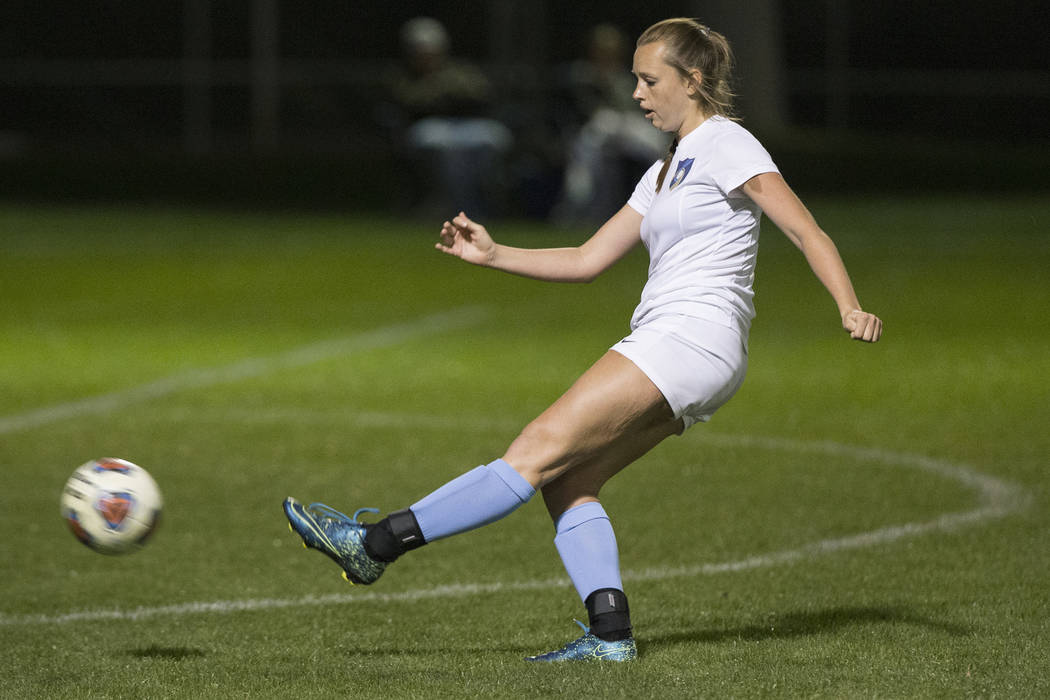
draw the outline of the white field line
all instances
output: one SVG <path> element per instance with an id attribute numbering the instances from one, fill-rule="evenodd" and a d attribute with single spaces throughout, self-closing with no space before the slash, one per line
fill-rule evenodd
<path id="1" fill-rule="evenodd" d="M 675 567 L 656 567 L 623 573 L 624 580 L 642 582 L 684 577 L 697 577 L 729 574 L 793 563 L 843 551 L 894 543 L 899 540 L 935 532 L 947 532 L 1011 514 L 1027 507 L 1030 497 L 1020 487 L 981 473 L 971 467 L 909 453 L 857 447 L 833 442 L 811 442 L 741 435 L 706 435 L 702 440 L 722 446 L 821 454 L 845 457 L 923 470 L 960 483 L 976 492 L 978 507 L 968 511 L 941 515 L 928 521 L 891 526 L 844 537 L 824 539 L 795 548 L 718 563 L 704 563 Z M 423 600 L 466 597 L 505 592 L 543 590 L 570 586 L 566 577 L 525 581 L 440 585 L 401 592 L 385 593 L 371 590 L 352 593 L 281 598 L 205 601 L 128 609 L 84 610 L 52 615 L 0 615 L 0 627 L 31 625 L 52 625 L 110 620 L 136 621 L 165 616 L 180 616 L 369 603 L 409 603 Z"/>
<path id="2" fill-rule="evenodd" d="M 187 390 L 204 388 L 262 376 L 284 369 L 301 367 L 326 360 L 387 347 L 421 337 L 479 324 L 487 315 L 487 309 L 475 306 L 467 306 L 401 323 L 387 326 L 336 339 L 305 345 L 280 354 L 245 359 L 225 366 L 189 370 L 144 384 L 113 392 L 49 406 L 17 414 L 0 417 L 0 435 L 14 433 L 72 418 L 106 413 Z"/>
<path id="3" fill-rule="evenodd" d="M 474 431 L 510 431 L 522 428 L 526 421 L 520 418 L 468 416 L 452 413 L 442 415 L 426 413 L 353 411 L 349 409 L 327 409 L 263 407 L 247 409 L 220 407 L 159 407 L 150 414 L 152 420 L 169 423 L 173 422 L 215 425 L 228 424 L 270 426 L 308 425 L 317 427 L 332 426 L 347 429 L 445 430 Z"/>

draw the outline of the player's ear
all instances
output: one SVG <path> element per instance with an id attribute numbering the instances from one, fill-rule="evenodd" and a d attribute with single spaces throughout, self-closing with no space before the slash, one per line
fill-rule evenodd
<path id="1" fill-rule="evenodd" d="M 686 84 L 687 94 L 691 97 L 698 95 L 700 93 L 703 76 L 702 72 L 698 69 L 695 68 L 690 71 L 686 80 Z"/>

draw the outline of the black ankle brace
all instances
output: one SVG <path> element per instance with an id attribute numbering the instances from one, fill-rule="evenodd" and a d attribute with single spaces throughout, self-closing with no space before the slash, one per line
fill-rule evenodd
<path id="1" fill-rule="evenodd" d="M 415 516 L 411 510 L 406 508 L 389 514 L 386 519 L 389 523 L 393 535 L 401 547 L 403 553 L 422 546 L 426 543 Z"/>
<path id="2" fill-rule="evenodd" d="M 375 559 L 389 563 L 395 561 L 401 554 L 424 545 L 425 541 L 415 517 L 409 508 L 391 513 L 376 524 L 366 527 L 364 545 L 367 553 Z"/>
<path id="3" fill-rule="evenodd" d="M 617 641 L 631 637 L 631 627 L 628 602 L 624 592 L 614 588 L 603 588 L 595 591 L 588 595 L 585 604 L 588 613 L 590 630 L 594 635 L 605 641 Z"/>

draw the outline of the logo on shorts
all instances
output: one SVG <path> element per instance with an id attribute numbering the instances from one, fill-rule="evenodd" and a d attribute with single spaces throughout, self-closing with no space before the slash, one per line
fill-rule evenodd
<path id="1" fill-rule="evenodd" d="M 675 189 L 686 177 L 690 171 L 690 170 L 695 159 L 691 158 L 680 160 L 669 187 L 669 191 Z"/>

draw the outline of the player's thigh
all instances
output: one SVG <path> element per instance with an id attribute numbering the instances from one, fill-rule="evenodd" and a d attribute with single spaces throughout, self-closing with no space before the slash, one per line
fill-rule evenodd
<path id="1" fill-rule="evenodd" d="M 602 452 L 626 435 L 637 435 L 673 419 L 672 410 L 657 387 L 635 364 L 619 353 L 609 351 L 593 365 L 558 399 L 536 419 L 529 424 L 509 447 L 503 458 L 537 487 Z"/>

